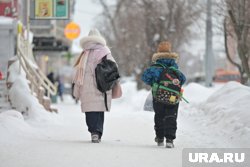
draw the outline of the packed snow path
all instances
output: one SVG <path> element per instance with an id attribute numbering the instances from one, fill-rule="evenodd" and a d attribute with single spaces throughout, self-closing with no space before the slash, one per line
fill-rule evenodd
<path id="1" fill-rule="evenodd" d="M 114 103 L 112 112 L 106 114 L 104 133 L 102 142 L 98 144 L 94 144 L 90 142 L 90 137 L 85 124 L 85 115 L 80 112 L 80 105 L 75 105 L 73 101 L 66 103 L 62 103 L 58 106 L 61 119 L 57 124 L 44 124 L 31 123 L 37 128 L 23 134 L 15 135 L 10 135 L 8 139 L 0 142 L 0 155 L 1 167 L 48 167 L 55 166 L 66 167 L 73 166 L 96 167 L 100 166 L 107 167 L 128 167 L 137 166 L 152 167 L 181 166 L 182 152 L 182 148 L 199 147 L 220 147 L 227 146 L 223 141 L 210 135 L 212 129 L 205 129 L 187 119 L 182 112 L 188 112 L 180 108 L 178 131 L 177 138 L 175 142 L 176 148 L 172 149 L 167 149 L 164 147 L 158 147 L 154 142 L 153 119 L 153 112 L 137 111 L 128 110 L 129 107 L 120 106 Z"/>

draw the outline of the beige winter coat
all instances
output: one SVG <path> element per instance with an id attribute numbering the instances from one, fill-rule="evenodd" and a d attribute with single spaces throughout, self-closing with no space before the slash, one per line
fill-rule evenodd
<path id="1" fill-rule="evenodd" d="M 93 50 L 91 50 L 89 54 L 87 62 L 85 67 L 84 74 L 83 85 L 75 85 L 74 92 L 75 97 L 78 98 L 81 102 L 81 106 L 82 112 L 97 112 L 106 111 L 105 103 L 104 100 L 104 96 L 97 88 L 96 80 L 95 75 L 95 69 L 96 65 L 102 60 L 98 60 Z M 111 105 L 111 100 L 112 90 L 111 90 L 107 92 L 107 100 L 108 108 L 110 111 Z M 112 56 L 110 52 L 107 56 L 107 59 L 109 59 L 115 62 L 114 58 Z"/>
<path id="2" fill-rule="evenodd" d="M 82 112 L 102 112 L 106 111 L 104 96 L 97 88 L 95 73 L 95 69 L 98 63 L 100 63 L 102 58 L 107 55 L 107 59 L 109 59 L 115 62 L 115 61 L 111 54 L 110 49 L 106 45 L 106 41 L 101 35 L 98 30 L 94 29 L 89 32 L 88 36 L 84 37 L 80 40 L 80 44 L 84 52 L 83 53 L 76 62 L 75 66 L 76 70 L 76 73 L 73 81 L 75 84 L 74 92 L 74 96 L 78 99 L 80 99 L 81 103 Z M 107 92 L 107 99 L 108 111 L 111 108 L 112 90 Z"/>

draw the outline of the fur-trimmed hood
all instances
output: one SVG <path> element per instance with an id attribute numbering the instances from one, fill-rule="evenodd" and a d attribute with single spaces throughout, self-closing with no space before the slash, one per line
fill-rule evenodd
<path id="1" fill-rule="evenodd" d="M 80 41 L 80 47 L 81 45 L 82 49 L 86 49 L 87 48 L 89 44 L 100 44 L 104 46 L 106 46 L 106 40 L 102 37 L 100 33 L 97 29 L 94 29 L 90 31 L 88 35 L 89 36 L 83 37 Z"/>
<path id="2" fill-rule="evenodd" d="M 153 54 L 152 58 L 152 62 L 154 62 L 159 59 L 165 59 L 163 58 L 174 59 L 176 61 L 177 61 L 179 57 L 177 53 L 171 52 L 160 52 Z"/>

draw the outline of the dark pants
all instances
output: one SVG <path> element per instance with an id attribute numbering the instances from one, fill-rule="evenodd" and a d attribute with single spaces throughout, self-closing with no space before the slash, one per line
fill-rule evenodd
<path id="1" fill-rule="evenodd" d="M 99 134 L 100 138 L 102 136 L 103 132 L 104 116 L 104 112 L 85 112 L 86 118 L 86 123 L 88 127 L 88 131 L 91 133 L 95 133 Z"/>
<path id="2" fill-rule="evenodd" d="M 154 128 L 156 133 L 156 137 L 162 139 L 165 137 L 168 139 L 175 139 L 176 137 L 177 124 L 177 120 L 178 110 L 179 104 L 173 105 L 169 105 L 157 102 L 154 99 L 153 102 L 153 106 L 155 114 L 154 119 L 155 124 Z"/>

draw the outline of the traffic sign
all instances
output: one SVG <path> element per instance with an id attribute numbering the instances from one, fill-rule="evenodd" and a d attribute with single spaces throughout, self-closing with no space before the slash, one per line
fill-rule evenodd
<path id="1" fill-rule="evenodd" d="M 80 34 L 80 29 L 79 25 L 73 22 L 69 22 L 71 23 L 67 24 L 64 30 L 64 33 L 66 38 L 72 40 L 77 38 Z"/>

